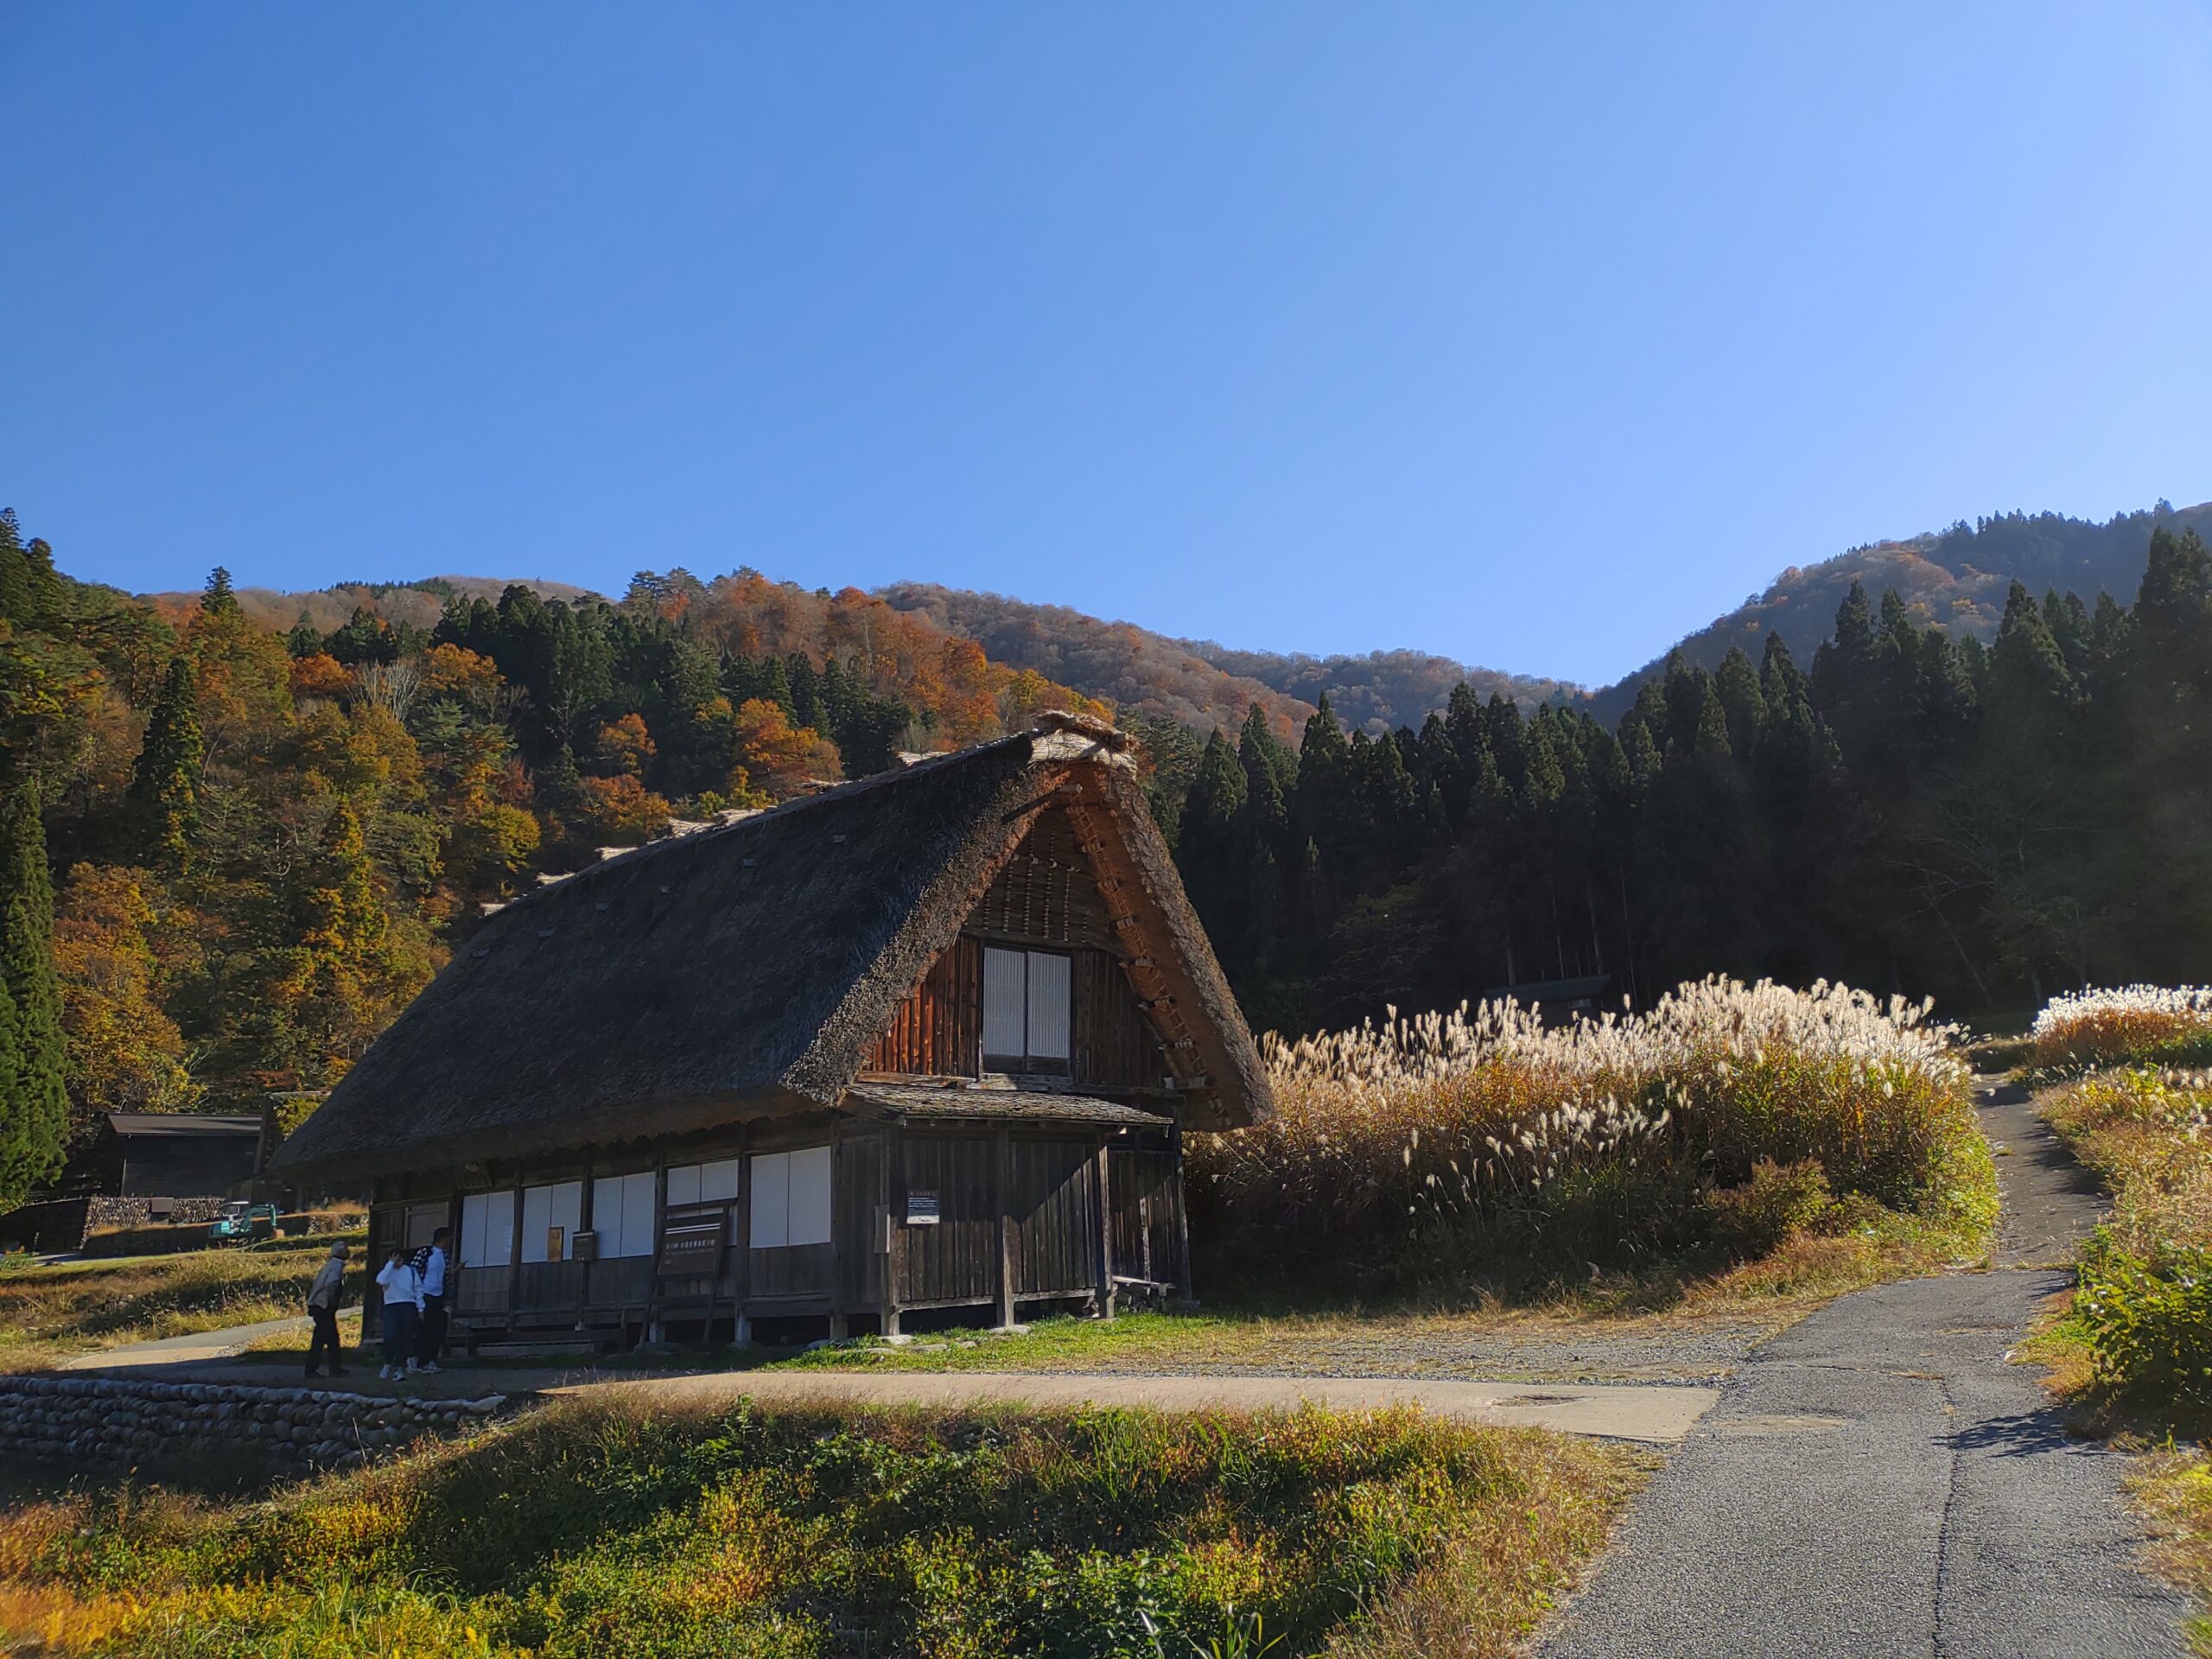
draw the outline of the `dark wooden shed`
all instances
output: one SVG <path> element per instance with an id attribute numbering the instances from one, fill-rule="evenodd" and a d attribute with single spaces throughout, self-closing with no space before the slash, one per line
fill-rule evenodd
<path id="1" fill-rule="evenodd" d="M 104 1115 L 92 1143 L 79 1161 L 83 1190 L 114 1196 L 164 1198 L 221 1197 L 251 1179 L 259 1167 L 265 1127 L 262 1116 L 184 1113 L 115 1113 Z"/>
<path id="2" fill-rule="evenodd" d="M 1186 1292 L 1190 1283 L 1181 1178 L 1184 1133 L 1237 1128 L 1271 1109 L 1261 1062 L 1148 813 L 1122 734 L 1096 721 L 1051 715 L 1034 731 L 819 794 L 714 830 L 637 849 L 532 893 L 493 918 L 281 1149 L 276 1173 L 342 1170 L 374 1179 L 372 1251 L 451 1225 L 458 1241 L 454 1317 L 471 1338 L 545 1332 L 743 1336 L 761 1319 L 897 1333 L 906 1313 L 960 1309 L 1008 1324 L 1026 1307 L 1080 1306 L 1109 1315 L 1128 1292 Z"/>

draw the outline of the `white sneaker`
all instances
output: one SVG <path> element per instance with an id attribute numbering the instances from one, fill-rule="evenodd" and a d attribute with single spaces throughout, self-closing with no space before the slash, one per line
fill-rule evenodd
<path id="1" fill-rule="evenodd" d="M 425 1362 L 414 1368 L 423 1374 L 438 1374 L 442 1369 L 435 1361 Z"/>
<path id="2" fill-rule="evenodd" d="M 423 1369 L 419 1362 L 411 1358 L 407 1361 L 405 1368 L 406 1373 L 410 1375 L 416 1373 Z"/>
<path id="3" fill-rule="evenodd" d="M 389 1364 L 380 1366 L 378 1374 L 378 1380 L 383 1381 L 391 1380 L 392 1374 L 392 1369 Z"/>

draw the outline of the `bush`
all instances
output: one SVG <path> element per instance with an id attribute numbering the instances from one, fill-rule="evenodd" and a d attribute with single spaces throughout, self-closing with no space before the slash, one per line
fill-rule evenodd
<path id="1" fill-rule="evenodd" d="M 1951 1027 L 1928 1025 L 1926 1005 L 1886 1002 L 1824 982 L 1806 991 L 1715 978 L 1677 989 L 1648 1014 L 1550 1028 L 1508 1002 L 1266 1046 L 1278 1114 L 1254 1128 L 1192 1141 L 1192 1221 L 1198 1241 L 1241 1275 L 1310 1278 L 1318 1273 L 1418 1280 L 1530 1247 L 1557 1260 L 1618 1265 L 1695 1241 L 1700 1192 L 1751 1182 L 1758 1163 L 1816 1166 L 1830 1191 L 1971 1230 L 1994 1220 L 1993 1188 Z"/>
<path id="2" fill-rule="evenodd" d="M 1699 1205 L 1700 1230 L 1710 1242 L 1736 1260 L 1752 1260 L 1764 1255 L 1793 1234 L 1814 1230 L 1837 1208 L 1825 1172 L 1817 1161 L 1807 1159 L 1785 1166 L 1764 1158 L 1755 1163 L 1750 1179 L 1740 1186 L 1713 1190 L 1705 1194 Z"/>
<path id="3" fill-rule="evenodd" d="M 2162 1402 L 2199 1412 L 2212 1407 L 2212 1251 L 2195 1248 L 2170 1250 L 2157 1265 L 2105 1241 L 2086 1252 L 2073 1311 L 2088 1342 L 2100 1380 Z"/>

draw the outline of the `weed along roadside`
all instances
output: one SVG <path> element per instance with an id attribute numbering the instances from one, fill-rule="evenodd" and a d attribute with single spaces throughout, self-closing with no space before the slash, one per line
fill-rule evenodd
<path id="1" fill-rule="evenodd" d="M 2158 1568 L 2194 1596 L 2200 1613 L 2190 1633 L 2200 1651 L 2212 1644 L 2212 1465 L 2203 1447 L 2212 1426 L 2212 989 L 2135 987 L 2056 999 L 2037 1020 L 2034 1081 L 2041 1114 L 2111 1196 L 2112 1213 L 2081 1248 L 2078 1287 L 2029 1351 L 2050 1370 L 2054 1389 L 2088 1428 L 2137 1453 L 2131 1493 L 2157 1541 L 2152 1558 Z"/>

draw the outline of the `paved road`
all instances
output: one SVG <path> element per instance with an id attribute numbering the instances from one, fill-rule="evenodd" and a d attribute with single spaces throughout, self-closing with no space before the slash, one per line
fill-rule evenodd
<path id="1" fill-rule="evenodd" d="M 1543 1659 L 1734 1659 L 1738 1656 L 2031 1656 L 2034 1659 L 2181 1654 L 2184 1599 L 2137 1569 L 2141 1538 L 2121 1500 L 2122 1457 L 2099 1445 L 2069 1439 L 2031 1369 L 2006 1364 L 2005 1355 L 2044 1300 L 2069 1282 L 2064 1271 L 2005 1266 L 1998 1270 L 1894 1284 L 1840 1299 L 1760 1349 L 1636 1505 L 1589 1590 L 1571 1607 L 1540 1650 Z M 2008 1209 L 1998 1261 L 2050 1261 L 2095 1219 L 2096 1195 L 2055 1149 L 2017 1090 L 1985 1097 L 1984 1128 L 2012 1150 L 1998 1160 Z"/>

